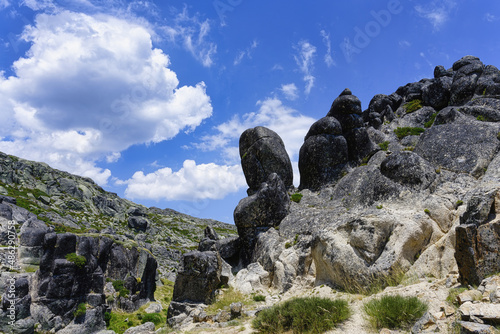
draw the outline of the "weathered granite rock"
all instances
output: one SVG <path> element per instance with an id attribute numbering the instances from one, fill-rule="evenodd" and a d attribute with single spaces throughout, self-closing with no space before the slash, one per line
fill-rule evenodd
<path id="1" fill-rule="evenodd" d="M 391 198 L 396 198 L 402 190 L 402 186 L 382 174 L 378 167 L 370 166 L 362 166 L 357 168 L 352 172 L 342 178 L 336 185 L 333 190 L 331 195 L 332 199 L 340 200 L 346 205 L 350 207 L 359 205 L 364 206 L 368 206 L 378 201 L 387 200 Z"/>
<path id="2" fill-rule="evenodd" d="M 451 90 L 450 104 L 455 106 L 463 104 L 472 98 L 477 87 L 478 80 L 484 69 L 484 64 L 476 57 L 470 56 L 466 56 L 453 64 L 453 80 Z"/>
<path id="3" fill-rule="evenodd" d="M 267 290 L 271 283 L 271 278 L 268 272 L 263 269 L 259 263 L 250 263 L 246 268 L 239 271 L 236 275 L 234 279 L 231 283 L 232 286 L 238 290 L 246 294 Z"/>
<path id="4" fill-rule="evenodd" d="M 399 152 L 388 156 L 381 164 L 380 170 L 383 175 L 402 185 L 423 190 L 428 188 L 436 178 L 435 168 L 418 155 L 412 152 L 407 151 L 405 152 Z"/>
<path id="5" fill-rule="evenodd" d="M 478 303 L 466 302 L 460 306 L 459 311 L 462 317 L 462 319 L 467 321 L 472 317 L 476 317 L 480 319 L 485 323 L 494 325 L 496 324 L 500 324 L 500 304 Z"/>
<path id="6" fill-rule="evenodd" d="M 342 134 L 345 138 L 347 142 L 349 160 L 359 164 L 362 160 L 362 159 L 374 152 L 375 148 L 369 137 L 363 122 L 361 108 L 361 101 L 355 96 L 352 93 L 349 89 L 345 89 L 333 102 L 327 117 L 335 117 L 340 123 L 342 130 Z"/>
<path id="7" fill-rule="evenodd" d="M 497 67 L 491 65 L 487 65 L 484 69 L 482 74 L 477 81 L 477 85 L 475 93 L 477 95 L 487 96 L 492 95 L 500 95 L 500 72 Z"/>
<path id="8" fill-rule="evenodd" d="M 214 300 L 216 290 L 219 286 L 221 282 L 222 260 L 217 252 L 207 251 L 205 252 L 193 251 L 184 254 L 175 283 L 172 300 L 180 302 L 181 301 L 205 303 L 208 304 Z"/>
<path id="9" fill-rule="evenodd" d="M 115 243 L 107 237 L 98 238 L 86 236 L 79 236 L 69 233 L 62 234 L 48 233 L 44 235 L 43 247 L 44 251 L 40 261 L 40 268 L 34 276 L 32 286 L 32 305 L 31 312 L 36 321 L 46 329 L 55 328 L 54 319 L 59 318 L 62 326 L 68 325 L 74 318 L 73 313 L 79 303 L 86 301 L 94 306 L 96 310 L 103 306 L 104 298 L 91 298 L 96 293 L 103 294 L 105 276 L 114 279 L 120 279 L 125 281 L 124 286 L 130 290 L 130 295 L 128 299 L 122 297 L 121 304 L 132 311 L 148 301 L 154 299 L 156 269 L 157 265 L 155 260 L 148 252 L 135 249 L 128 249 Z M 98 314 L 103 314 L 103 310 L 89 313 L 89 322 L 83 328 L 96 328 L 102 324 Z M 76 256 L 80 256 L 82 262 L 76 262 Z M 67 257 L 73 253 L 73 258 Z M 141 278 L 139 284 L 137 278 Z"/>
<path id="10" fill-rule="evenodd" d="M 288 193 L 283 183 L 278 175 L 274 173 L 268 176 L 267 182 L 262 184 L 260 188 L 255 194 L 245 198 L 240 201 L 234 212 L 234 220 L 238 229 L 240 250 L 240 262 L 244 265 L 249 264 L 252 257 L 257 235 L 261 232 L 265 231 L 270 228 L 278 226 L 287 213 L 290 205 L 290 201 Z"/>
<path id="11" fill-rule="evenodd" d="M 496 220 L 479 226 L 473 224 L 459 225 L 456 229 L 456 250 L 455 257 L 459 267 L 460 281 L 463 284 L 477 285 L 488 275 L 500 271 L 500 260 L 498 256 L 500 249 L 500 221 Z"/>
<path id="12" fill-rule="evenodd" d="M 301 176 L 301 180 L 300 189 L 318 189 L 322 186 L 332 183 L 339 179 L 345 166 L 348 161 L 348 151 L 347 142 L 342 135 L 342 129 L 338 120 L 333 117 L 324 117 L 312 125 L 305 138 L 305 141 L 300 150 L 299 157 L 299 169 Z"/>
<path id="13" fill-rule="evenodd" d="M 456 250 L 455 257 L 459 266 L 460 280 L 461 284 L 479 285 L 484 278 L 490 274 L 500 271 L 500 260 L 497 253 L 500 252 L 500 221 L 496 220 L 496 216 L 500 211 L 500 198 L 499 189 L 493 185 L 488 187 L 480 187 L 474 190 L 468 203 L 465 211 L 460 218 L 460 224 L 456 229 Z"/>
<path id="14" fill-rule="evenodd" d="M 147 219 L 142 217 L 137 217 L 133 216 L 128 218 L 128 227 L 139 231 L 146 231 L 147 228 L 149 223 Z"/>
<path id="15" fill-rule="evenodd" d="M 150 322 L 147 322 L 143 324 L 135 327 L 132 327 L 128 329 L 123 333 L 125 334 L 154 334 L 155 332 L 155 327 L 154 323 Z"/>
<path id="16" fill-rule="evenodd" d="M 497 138 L 498 131 L 498 127 L 479 123 L 474 123 L 470 122 L 467 124 L 455 123 L 439 125 L 435 125 L 422 134 L 419 141 L 416 146 L 414 152 L 435 165 L 458 173 L 465 172 L 477 177 L 483 175 L 487 167 L 500 147 L 500 142 Z"/>
<path id="17" fill-rule="evenodd" d="M 81 316 L 81 318 L 74 319 L 71 323 L 61 330 L 56 333 L 60 334 L 72 334 L 76 333 L 87 334 L 93 334 L 97 332 L 106 328 L 106 324 L 104 320 L 104 312 L 102 306 L 91 309 L 87 309 L 85 315 Z"/>
<path id="18" fill-rule="evenodd" d="M 494 327 L 489 325 L 481 324 L 473 322 L 463 321 L 459 321 L 460 329 L 460 333 L 463 334 L 496 334 L 496 331 Z"/>
<path id="19" fill-rule="evenodd" d="M 447 76 L 443 76 L 434 80 L 430 84 L 426 85 L 422 88 L 422 101 L 424 105 L 430 106 L 436 110 L 440 110 L 448 106 L 451 94 L 450 92 L 452 83 L 452 78 Z"/>
<path id="20" fill-rule="evenodd" d="M 287 188 L 293 185 L 293 172 L 290 160 L 283 143 L 278 134 L 267 128 L 259 126 L 245 131 L 241 134 L 239 146 L 242 167 L 244 172 L 247 183 L 250 189 L 249 195 L 260 188 L 261 183 L 265 182 L 270 174 L 274 173 L 278 174 Z"/>

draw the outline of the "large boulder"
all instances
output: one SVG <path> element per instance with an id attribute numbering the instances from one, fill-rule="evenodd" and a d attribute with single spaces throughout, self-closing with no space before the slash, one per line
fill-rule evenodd
<path id="1" fill-rule="evenodd" d="M 435 125 L 423 133 L 415 148 L 414 152 L 430 162 L 434 165 L 459 173 L 465 172 L 477 177 L 483 175 L 487 167 L 497 152 L 500 147 L 500 142 L 497 138 L 498 131 L 498 127 L 481 122 L 455 123 Z"/>
<path id="2" fill-rule="evenodd" d="M 484 69 L 482 74 L 478 80 L 475 95 L 484 95 L 488 96 L 493 95 L 500 95 L 500 70 L 496 67 L 492 65 L 487 65 Z"/>
<path id="3" fill-rule="evenodd" d="M 270 228 L 279 226 L 282 219 L 287 215 L 290 204 L 290 200 L 287 190 L 280 177 L 275 172 L 268 177 L 266 182 L 262 184 L 259 190 L 254 194 L 241 200 L 236 208 L 234 212 L 234 220 L 238 230 L 240 249 L 240 262 L 244 265 L 248 265 L 252 257 L 257 235 L 262 232 Z"/>
<path id="4" fill-rule="evenodd" d="M 500 252 L 500 220 L 496 217 L 500 212 L 500 193 L 498 188 L 483 189 L 479 188 L 472 196 L 468 203 L 466 210 L 460 219 L 460 225 L 456 227 L 456 247 L 455 258 L 457 262 L 460 274 L 459 279 L 462 284 L 477 285 L 487 276 L 500 271 L 500 259 L 498 255 Z"/>
<path id="5" fill-rule="evenodd" d="M 323 186 L 332 183 L 339 179 L 345 166 L 348 161 L 348 153 L 347 142 L 342 135 L 342 128 L 338 120 L 333 117 L 324 117 L 312 125 L 305 138 L 305 141 L 300 150 L 299 157 L 299 169 L 301 177 L 300 189 L 311 189 L 315 190 Z"/>
<path id="6" fill-rule="evenodd" d="M 453 70 L 454 72 L 451 90 L 450 104 L 455 106 L 463 104 L 470 100 L 473 97 L 477 87 L 477 83 L 479 78 L 483 72 L 484 68 L 484 65 L 479 58 L 471 56 L 466 56 L 453 64 Z"/>
<path id="7" fill-rule="evenodd" d="M 410 151 L 405 151 L 389 155 L 381 164 L 380 170 L 383 175 L 398 183 L 412 188 L 427 189 L 436 178 L 435 168 L 418 155 Z"/>
<path id="8" fill-rule="evenodd" d="M 452 77 L 444 76 L 435 79 L 430 83 L 422 88 L 422 100 L 424 105 L 430 106 L 436 110 L 440 110 L 448 106 L 451 94 Z"/>
<path id="9" fill-rule="evenodd" d="M 339 200 L 349 207 L 358 206 L 369 206 L 379 201 L 385 201 L 397 198 L 403 189 L 400 184 L 395 182 L 381 173 L 380 169 L 375 166 L 368 165 L 359 167 L 352 172 L 342 178 L 335 186 L 332 191 L 331 196 L 331 200 Z"/>
<path id="10" fill-rule="evenodd" d="M 349 160 L 358 163 L 373 152 L 375 148 L 369 137 L 363 122 L 360 100 L 355 96 L 352 93 L 349 89 L 345 89 L 333 102 L 327 117 L 335 117 L 340 123 L 342 129 L 342 133 L 347 142 Z"/>
<path id="11" fill-rule="evenodd" d="M 274 131 L 264 127 L 259 126 L 254 128 L 248 129 L 241 134 L 239 144 L 239 149 L 243 171 L 249 188 L 249 194 L 258 190 L 262 182 L 265 182 L 270 174 L 275 173 L 279 176 L 287 188 L 293 185 L 293 172 L 290 160 L 282 140 Z"/>
<path id="12" fill-rule="evenodd" d="M 182 259 L 175 283 L 173 293 L 173 300 L 179 302 L 203 303 L 208 304 L 214 300 L 216 290 L 219 286 L 221 282 L 222 260 L 217 252 L 207 251 L 205 252 L 194 251 L 184 254 Z"/>

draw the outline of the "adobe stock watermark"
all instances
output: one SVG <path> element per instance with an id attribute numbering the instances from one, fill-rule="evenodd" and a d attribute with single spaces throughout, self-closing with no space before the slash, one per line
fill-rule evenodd
<path id="1" fill-rule="evenodd" d="M 213 7 L 214 7 L 217 14 L 218 15 L 222 25 L 226 24 L 225 23 L 226 12 L 231 12 L 244 1 L 242 0 L 217 0 L 213 1 Z"/>
<path id="2" fill-rule="evenodd" d="M 7 224 L 7 244 L 6 255 L 4 258 L 5 263 L 3 265 L 9 268 L 9 271 L 16 271 L 20 269 L 20 268 L 17 262 L 17 255 L 18 241 L 16 229 L 17 224 L 14 220 L 10 220 Z M 16 286 L 15 288 L 16 279 L 12 276 L 6 280 L 4 296 L 8 305 L 6 311 L 7 311 L 6 316 L 8 319 L 8 325 L 13 326 L 16 320 Z"/>
<path id="3" fill-rule="evenodd" d="M 367 22 L 363 28 L 357 27 L 359 26 L 354 27 L 355 36 L 354 37 L 352 43 L 349 37 L 345 37 L 340 46 L 345 58 L 348 63 L 352 62 L 353 56 L 355 54 L 360 54 L 362 50 L 368 46 L 374 38 L 375 38 L 381 33 L 382 29 L 386 27 L 391 23 L 393 15 L 398 15 L 404 10 L 399 0 L 390 0 L 387 4 L 387 9 L 383 9 L 378 11 L 371 10 L 370 13 L 374 20 Z"/>

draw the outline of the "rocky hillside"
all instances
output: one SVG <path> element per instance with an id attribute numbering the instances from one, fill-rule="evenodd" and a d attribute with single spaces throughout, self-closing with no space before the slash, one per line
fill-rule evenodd
<path id="1" fill-rule="evenodd" d="M 0 153 L 0 250 L 1 268 L 0 285 L 1 297 L 0 320 L 0 333 L 26 333 L 56 331 L 60 333 L 93 333 L 104 328 L 111 312 L 135 312 L 144 305 L 155 300 L 154 295 L 158 285 L 162 285 L 163 279 L 175 279 L 178 263 L 183 253 L 198 247 L 207 226 L 223 237 L 235 235 L 235 226 L 220 222 L 192 217 L 169 209 L 147 208 L 105 191 L 91 180 L 53 169 L 45 164 L 25 160 Z M 156 304 L 158 313 L 162 309 L 161 304 Z"/>
<path id="2" fill-rule="evenodd" d="M 54 169 L 45 164 L 29 161 L 5 154 L 0 152 L 0 194 L 16 199 L 17 206 L 25 208 L 54 229 L 56 233 L 70 232 L 77 234 L 94 234 L 107 235 L 120 242 L 130 245 L 137 245 L 149 249 L 158 260 L 161 276 L 174 280 L 178 262 L 183 252 L 196 248 L 203 235 L 203 230 L 210 225 L 222 236 L 235 235 L 235 226 L 208 219 L 202 219 L 183 214 L 170 209 L 148 208 L 119 197 L 117 194 L 105 191 L 92 180 Z"/>
<path id="3" fill-rule="evenodd" d="M 445 279 L 457 276 L 463 286 L 479 286 L 488 276 L 500 272 L 500 128 L 500 71 L 493 65 L 484 65 L 477 57 L 467 56 L 455 62 L 449 70 L 437 65 L 432 79 L 426 79 L 400 87 L 390 95 L 375 95 L 364 112 L 359 99 L 347 88 L 333 102 L 325 117 L 312 124 L 299 153 L 300 187 L 295 190 L 290 162 L 279 134 L 261 126 L 247 130 L 240 136 L 240 156 L 248 187 L 248 197 L 241 200 L 233 213 L 238 230 L 240 250 L 237 275 L 229 280 L 229 284 L 245 293 L 273 291 L 284 293 L 305 286 L 313 287 L 325 284 L 339 290 L 355 293 L 369 293 L 373 288 L 391 284 L 397 276 L 430 277 Z M 175 288 L 180 290 L 177 294 L 187 298 L 175 298 L 169 309 L 169 323 L 183 327 L 188 321 L 190 312 L 200 312 L 196 302 L 210 303 L 210 295 L 199 300 L 185 291 L 189 281 L 196 284 L 215 287 L 224 276 L 225 258 L 220 249 L 216 247 L 207 252 L 190 253 L 184 256 Z M 190 276 L 189 271 L 193 267 L 206 268 L 205 275 Z M 483 322 L 493 324 L 496 320 L 480 318 Z"/>

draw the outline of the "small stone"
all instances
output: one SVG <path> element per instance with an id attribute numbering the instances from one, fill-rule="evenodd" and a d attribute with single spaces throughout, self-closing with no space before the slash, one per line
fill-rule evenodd
<path id="1" fill-rule="evenodd" d="M 159 303 L 151 303 L 145 310 L 145 312 L 149 314 L 150 313 L 159 313 L 161 312 L 163 308 L 161 304 Z"/>
<path id="2" fill-rule="evenodd" d="M 472 322 L 460 321 L 459 323 L 461 327 L 460 333 L 467 334 L 495 334 L 495 330 L 492 326 L 474 323 Z"/>
<path id="3" fill-rule="evenodd" d="M 219 323 L 226 322 L 230 320 L 231 320 L 231 315 L 229 312 L 222 310 L 215 316 L 214 321 Z"/>
<path id="4" fill-rule="evenodd" d="M 435 313 L 433 315 L 437 320 L 441 320 L 446 318 L 446 316 L 445 312 L 441 312 L 443 311 Z"/>
<path id="5" fill-rule="evenodd" d="M 482 293 L 477 290 L 468 290 L 461 293 L 457 296 L 457 299 L 460 304 L 463 304 L 467 302 L 471 302 L 478 301 L 482 299 Z"/>
<path id="6" fill-rule="evenodd" d="M 230 305 L 231 315 L 232 318 L 236 318 L 241 316 L 242 308 L 242 303 L 240 302 L 236 302 L 238 303 L 233 303 Z"/>
<path id="7" fill-rule="evenodd" d="M 455 308 L 447 304 L 443 304 L 440 309 L 440 310 L 444 312 L 447 317 L 455 314 Z"/>

